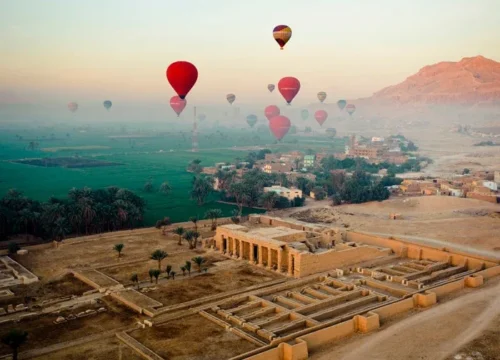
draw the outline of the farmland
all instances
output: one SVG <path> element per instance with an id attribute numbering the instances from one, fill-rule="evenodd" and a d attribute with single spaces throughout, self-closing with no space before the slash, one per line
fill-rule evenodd
<path id="1" fill-rule="evenodd" d="M 148 130 L 130 134 L 122 134 L 117 130 L 94 128 L 83 131 L 62 126 L 51 129 L 8 129 L 0 134 L 0 195 L 12 188 L 20 190 L 27 196 L 40 201 L 46 201 L 50 196 L 65 197 L 70 189 L 74 187 L 81 188 L 86 186 L 94 189 L 115 186 L 131 189 L 147 201 L 145 225 L 153 225 L 158 219 L 168 216 L 174 221 L 182 221 L 197 214 L 202 217 L 206 210 L 215 207 L 221 208 L 226 216 L 235 208 L 231 205 L 215 203 L 217 199 L 216 194 L 210 197 L 205 205 L 198 207 L 189 197 L 193 175 L 186 171 L 186 165 L 194 159 L 202 159 L 202 165 L 209 166 L 216 162 L 232 161 L 236 158 L 244 158 L 252 147 L 267 147 L 275 151 L 286 151 L 299 148 L 306 149 L 333 148 L 337 151 L 342 151 L 344 143 L 342 138 L 332 141 L 325 137 L 303 139 L 296 136 L 290 136 L 281 144 L 275 144 L 268 131 L 256 130 L 249 131 L 220 129 L 220 131 L 213 129 L 199 131 L 199 152 L 195 153 L 191 152 L 191 135 L 188 131 L 166 132 Z M 33 166 L 26 164 L 26 159 L 54 158 L 61 157 L 60 152 L 44 152 L 49 142 L 52 149 L 63 149 L 64 157 L 73 156 L 121 165 L 119 166 L 85 167 L 78 168 Z M 143 184 L 151 179 L 156 190 L 162 182 L 168 181 L 173 191 L 166 196 L 157 192 L 147 193 L 143 191 Z M 38 147 L 33 150 L 28 150 L 29 140 L 38 142 Z M 20 159 L 25 160 L 24 164 L 12 162 Z"/>

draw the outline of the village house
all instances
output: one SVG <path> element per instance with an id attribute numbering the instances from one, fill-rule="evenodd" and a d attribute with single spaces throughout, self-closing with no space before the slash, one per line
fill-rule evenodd
<path id="1" fill-rule="evenodd" d="M 269 174 L 274 173 L 287 173 L 291 171 L 293 167 L 293 165 L 288 163 L 279 162 L 277 163 L 267 163 L 262 167 L 262 171 Z"/>
<path id="2" fill-rule="evenodd" d="M 315 163 L 315 155 L 305 155 L 304 158 L 304 167 L 306 168 L 310 168 L 314 167 Z"/>
<path id="3" fill-rule="evenodd" d="M 287 179 L 293 183 L 295 183 L 296 182 L 298 178 L 305 178 L 311 181 L 315 181 L 316 179 L 316 175 L 309 173 L 298 172 L 294 171 L 295 172 L 289 172 L 285 175 L 287 175 Z"/>
<path id="4" fill-rule="evenodd" d="M 293 200 L 297 197 L 302 197 L 302 190 L 295 188 L 288 188 L 277 185 L 274 185 L 270 187 L 264 187 L 264 193 L 270 192 L 274 192 L 278 194 L 278 195 L 286 198 L 291 201 L 292 200 Z"/>

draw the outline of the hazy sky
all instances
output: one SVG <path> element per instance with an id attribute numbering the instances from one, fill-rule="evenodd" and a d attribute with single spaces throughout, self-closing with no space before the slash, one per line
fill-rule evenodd
<path id="1" fill-rule="evenodd" d="M 352 98 L 369 96 L 381 88 L 401 81 L 427 64 L 481 54 L 500 61 L 500 0 L 490 0 L 242 0 L 0 0 L 0 96 L 6 98 L 13 94 L 30 103 L 78 101 L 82 103 L 108 99 L 139 104 L 167 102 L 173 92 L 165 77 L 165 69 L 172 61 L 185 60 L 193 62 L 199 70 L 199 81 L 188 97 L 189 104 L 225 104 L 225 94 L 233 92 L 241 103 L 269 103 L 281 101 L 277 92 L 269 94 L 266 88 L 268 83 L 276 83 L 282 76 L 295 76 L 301 80 L 302 88 L 295 101 L 299 104 L 314 102 L 317 91 L 325 91 L 330 95 L 327 101 L 336 101 L 339 97 Z M 289 25 L 294 33 L 283 52 L 271 37 L 273 27 L 279 24 Z"/>

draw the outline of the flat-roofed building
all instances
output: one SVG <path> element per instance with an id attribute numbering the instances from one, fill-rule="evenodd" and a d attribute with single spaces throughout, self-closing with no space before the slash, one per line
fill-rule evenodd
<path id="1" fill-rule="evenodd" d="M 302 190 L 295 188 L 288 188 L 276 185 L 269 187 L 264 187 L 264 192 L 274 192 L 281 196 L 285 197 L 289 200 L 293 200 L 297 197 L 302 197 Z"/>

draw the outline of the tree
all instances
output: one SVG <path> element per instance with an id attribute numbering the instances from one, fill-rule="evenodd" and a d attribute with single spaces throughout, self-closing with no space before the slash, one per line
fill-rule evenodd
<path id="1" fill-rule="evenodd" d="M 182 235 L 184 234 L 185 230 L 183 227 L 177 227 L 174 231 L 175 234 L 179 236 L 178 245 L 182 245 Z"/>
<path id="2" fill-rule="evenodd" d="M 187 267 L 183 266 L 180 268 L 183 274 L 183 276 L 185 276 L 186 268 Z"/>
<path id="3" fill-rule="evenodd" d="M 54 221 L 52 230 L 53 232 L 53 236 L 56 241 L 62 241 L 65 237 L 70 231 L 70 227 L 66 218 L 64 217 L 59 217 Z"/>
<path id="4" fill-rule="evenodd" d="M 170 274 L 172 270 L 172 266 L 171 265 L 167 265 L 166 268 L 166 270 L 167 278 L 171 277 L 170 276 Z"/>
<path id="5" fill-rule="evenodd" d="M 231 220 L 234 224 L 239 224 L 241 219 L 240 218 L 239 211 L 235 209 L 234 209 L 232 213 Z"/>
<path id="6" fill-rule="evenodd" d="M 198 175 L 193 178 L 192 183 L 191 199 L 196 200 L 198 205 L 203 205 L 205 201 L 208 196 L 213 190 L 214 179 L 211 177 L 200 175 Z"/>
<path id="7" fill-rule="evenodd" d="M 2 337 L 2 342 L 7 345 L 12 349 L 12 360 L 18 360 L 18 348 L 22 345 L 27 341 L 28 335 L 26 331 L 18 329 L 12 329 Z"/>
<path id="8" fill-rule="evenodd" d="M 137 285 L 137 289 L 139 290 L 139 280 L 138 275 L 139 274 L 135 273 L 131 275 L 130 280 L 131 281 Z"/>
<path id="9" fill-rule="evenodd" d="M 156 284 L 158 284 L 158 280 L 159 276 L 161 273 L 162 272 L 158 269 L 154 269 L 153 271 L 153 275 L 155 279 Z"/>
<path id="10" fill-rule="evenodd" d="M 219 209 L 209 209 L 205 214 L 205 218 L 210 219 L 211 219 L 211 231 L 216 230 L 217 226 L 217 219 L 223 216 L 223 214 L 221 210 Z"/>
<path id="11" fill-rule="evenodd" d="M 176 280 L 175 279 L 176 272 L 175 271 L 171 271 L 170 275 L 172 276 L 172 280 Z"/>
<path id="12" fill-rule="evenodd" d="M 155 269 L 149 269 L 149 272 L 148 273 L 150 278 L 150 282 L 153 283 L 153 280 Z"/>
<path id="13" fill-rule="evenodd" d="M 193 159 L 188 165 L 188 171 L 193 172 L 197 174 L 201 173 L 202 169 L 202 168 L 201 164 L 200 166 L 201 160 L 197 159 Z"/>
<path id="14" fill-rule="evenodd" d="M 463 175 L 466 175 L 470 173 L 470 169 L 466 168 L 464 168 L 462 172 Z"/>
<path id="15" fill-rule="evenodd" d="M 196 256 L 198 257 L 193 257 L 192 260 L 198 267 L 199 269 L 199 271 L 201 274 L 202 266 L 206 261 L 206 259 L 200 256 Z"/>
<path id="16" fill-rule="evenodd" d="M 185 265 L 185 269 L 188 271 L 188 275 L 190 276 L 191 268 L 192 265 L 191 261 L 186 261 Z"/>
<path id="17" fill-rule="evenodd" d="M 115 244 L 113 248 L 118 254 L 118 258 L 122 257 L 121 256 L 121 253 L 124 248 L 124 244 L 120 243 L 119 244 Z"/>
<path id="18" fill-rule="evenodd" d="M 231 185 L 230 189 L 230 193 L 234 196 L 236 203 L 238 207 L 238 216 L 241 216 L 244 203 L 247 202 L 247 201 L 249 197 L 248 193 L 248 189 L 243 182 L 238 182 L 240 183 L 235 183 Z"/>
<path id="19" fill-rule="evenodd" d="M 294 159 L 295 169 L 296 170 L 298 170 L 300 165 L 300 160 L 301 162 L 300 157 L 299 159 L 298 157 Z"/>
<path id="20" fill-rule="evenodd" d="M 159 261 L 158 262 L 158 270 L 162 269 L 161 268 L 161 261 L 167 257 L 168 255 L 165 251 L 158 249 L 152 253 L 150 258 L 153 260 Z"/>
<path id="21" fill-rule="evenodd" d="M 144 191 L 149 193 L 153 192 L 154 188 L 153 183 L 151 179 L 150 179 L 144 184 L 143 189 Z"/>
<path id="22" fill-rule="evenodd" d="M 265 210 L 269 211 L 272 209 L 279 199 L 279 195 L 275 192 L 274 191 L 270 191 L 263 194 L 262 193 L 261 200 L 260 198 L 262 205 L 267 209 Z"/>
<path id="23" fill-rule="evenodd" d="M 326 197 L 326 193 L 322 187 L 316 187 L 311 191 L 314 192 L 315 198 L 317 200 L 322 200 Z"/>
<path id="24" fill-rule="evenodd" d="M 189 221 L 193 222 L 193 223 L 195 227 L 195 231 L 198 231 L 197 224 L 198 220 L 199 222 L 198 216 L 193 216 L 189 218 Z"/>
<path id="25" fill-rule="evenodd" d="M 192 247 L 194 250 L 197 246 L 197 241 L 200 236 L 200 233 L 198 231 L 194 231 L 193 234 L 193 247 Z"/>
<path id="26" fill-rule="evenodd" d="M 185 230 L 184 236 L 183 234 L 184 239 L 188 242 L 190 250 L 191 249 L 193 249 L 193 245 L 194 233 L 196 231 L 191 230 L 187 230 L 186 232 Z"/>
<path id="27" fill-rule="evenodd" d="M 20 251 L 20 246 L 15 242 L 9 242 L 8 245 L 8 250 L 9 254 L 16 254 L 19 249 Z"/>
<path id="28" fill-rule="evenodd" d="M 171 194 L 170 193 L 172 189 L 169 183 L 165 181 L 160 186 L 159 191 L 165 195 Z"/>

